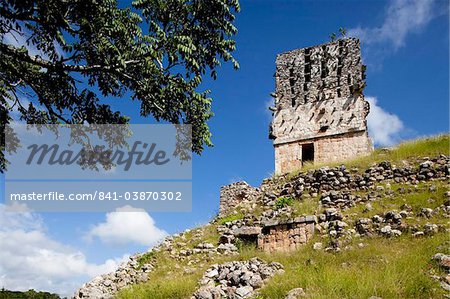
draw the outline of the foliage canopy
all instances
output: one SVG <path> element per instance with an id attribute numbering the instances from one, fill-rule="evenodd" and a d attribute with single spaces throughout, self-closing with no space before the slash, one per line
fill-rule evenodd
<path id="1" fill-rule="evenodd" d="M 97 123 L 124 124 L 130 119 L 120 111 L 116 111 L 104 99 L 130 98 L 140 103 L 140 115 L 144 117 L 152 116 L 158 121 L 165 121 L 175 124 L 192 124 L 192 150 L 196 153 L 201 153 L 205 145 L 212 146 L 207 121 L 212 115 L 209 90 L 199 90 L 204 76 L 209 75 L 216 79 L 218 66 L 224 61 L 231 61 L 236 69 L 240 66 L 231 54 L 236 48 L 233 36 L 238 32 L 234 25 L 235 15 L 240 9 L 238 0 L 135 0 L 127 7 L 123 7 L 115 0 L 51 0 L 46 1 L 22 0 L 6 0 L 0 2 L 0 92 L 2 127 L 3 134 L 7 123 L 11 122 L 13 113 L 17 113 L 22 121 L 35 124 L 62 123 L 66 124 Z M 2 151 L 6 145 L 2 134 Z M 4 169 L 5 163 L 3 158 L 0 169 Z"/>

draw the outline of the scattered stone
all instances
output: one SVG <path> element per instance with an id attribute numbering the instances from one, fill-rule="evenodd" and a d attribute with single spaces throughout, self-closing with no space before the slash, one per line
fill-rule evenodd
<path id="1" fill-rule="evenodd" d="M 235 261 L 222 264 L 216 264 L 210 267 L 205 273 L 200 281 L 200 288 L 194 294 L 192 298 L 198 299 L 215 298 L 234 298 L 238 299 L 249 298 L 253 296 L 256 289 L 262 287 L 265 281 L 276 274 L 284 272 L 283 267 L 280 263 L 273 262 L 269 264 L 258 258 L 253 258 L 247 261 Z"/>
<path id="2" fill-rule="evenodd" d="M 382 234 L 384 234 L 389 235 L 391 231 L 391 226 L 389 225 L 384 226 L 381 230 L 380 230 Z"/>
<path id="3" fill-rule="evenodd" d="M 220 244 L 217 249 L 217 251 L 223 254 L 228 255 L 233 254 L 237 254 L 238 252 L 238 248 L 233 244 L 227 243 L 225 244 Z"/>
<path id="4" fill-rule="evenodd" d="M 416 232 L 412 235 L 415 237 L 421 237 L 425 235 L 426 234 L 422 231 L 417 231 L 419 232 Z"/>
<path id="5" fill-rule="evenodd" d="M 219 237 L 219 244 L 226 244 L 233 243 L 235 240 L 235 236 L 231 233 L 226 233 L 228 234 L 224 234 Z"/>
<path id="6" fill-rule="evenodd" d="M 432 259 L 438 262 L 439 266 L 448 271 L 450 270 L 450 255 L 447 255 L 442 253 L 438 253 L 434 255 Z"/>
<path id="7" fill-rule="evenodd" d="M 400 216 L 403 218 L 407 218 L 409 214 L 410 213 L 405 210 L 403 210 L 399 212 Z"/>
<path id="8" fill-rule="evenodd" d="M 253 291 L 253 287 L 251 286 L 245 286 L 237 288 L 235 294 L 241 298 L 249 298 Z"/>
<path id="9" fill-rule="evenodd" d="M 368 218 L 361 218 L 356 221 L 356 229 L 360 235 L 367 235 L 371 234 L 371 226 L 372 220 Z"/>
<path id="10" fill-rule="evenodd" d="M 373 209 L 372 205 L 371 203 L 367 203 L 365 206 L 364 210 L 362 211 L 367 212 L 374 210 Z"/>
<path id="11" fill-rule="evenodd" d="M 290 290 L 285 297 L 285 299 L 297 299 L 301 298 L 306 297 L 306 294 L 303 288 L 296 288 L 291 290 Z"/>
<path id="12" fill-rule="evenodd" d="M 422 217 L 431 218 L 433 213 L 433 210 L 430 208 L 422 208 L 418 215 Z"/>
<path id="13" fill-rule="evenodd" d="M 384 221 L 388 223 L 393 223 L 397 224 L 401 223 L 402 217 L 400 214 L 395 211 L 389 211 L 385 214 L 384 219 Z"/>
<path id="14" fill-rule="evenodd" d="M 405 210 L 405 211 L 410 212 L 412 211 L 412 207 L 411 206 L 407 204 L 402 204 L 404 205 L 400 206 L 400 209 Z"/>
<path id="15" fill-rule="evenodd" d="M 402 232 L 400 230 L 394 229 L 392 230 L 391 231 L 391 236 L 396 237 L 397 237 L 401 236 Z"/>
<path id="16" fill-rule="evenodd" d="M 439 229 L 439 228 L 436 224 L 432 224 L 428 223 L 424 225 L 424 234 L 427 235 L 433 235 L 437 233 Z"/>
<path id="17" fill-rule="evenodd" d="M 381 223 L 383 220 L 383 218 L 382 217 L 378 215 L 374 215 L 372 218 L 373 222 L 377 223 Z"/>
<path id="18" fill-rule="evenodd" d="M 323 248 L 323 244 L 320 242 L 316 242 L 315 244 L 314 242 L 313 249 L 316 250 L 321 250 Z"/>
<path id="19" fill-rule="evenodd" d="M 213 249 L 216 247 L 213 244 L 205 242 L 201 243 L 199 243 L 195 248 L 200 249 L 204 249 L 208 250 Z"/>
<path id="20" fill-rule="evenodd" d="M 450 292 L 450 284 L 445 281 L 441 281 L 440 284 L 443 289 L 449 292 Z"/>
<path id="21" fill-rule="evenodd" d="M 401 235 L 402 234 L 400 230 L 394 229 L 392 229 L 390 225 L 385 225 L 387 226 L 382 227 L 380 231 L 382 235 L 390 237 L 397 237 Z"/>

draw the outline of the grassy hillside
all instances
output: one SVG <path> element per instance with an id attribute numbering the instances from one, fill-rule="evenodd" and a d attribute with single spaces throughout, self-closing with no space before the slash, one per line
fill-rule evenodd
<path id="1" fill-rule="evenodd" d="M 432 276 L 445 276 L 444 270 L 431 260 L 432 256 L 438 252 L 450 254 L 449 225 L 448 215 L 439 208 L 448 200 L 448 180 L 429 180 L 414 184 L 397 184 L 393 182 L 377 182 L 373 189 L 353 192 L 358 196 L 367 197 L 376 190 L 384 190 L 370 200 L 370 209 L 366 203 L 357 204 L 341 211 L 344 221 L 353 225 L 360 217 L 369 218 L 394 210 L 399 211 L 407 206 L 409 213 L 402 222 L 412 230 L 396 238 L 389 238 L 379 235 L 369 237 L 356 235 L 340 237 L 340 252 L 313 249 L 316 242 L 325 244 L 334 240 L 325 233 L 316 233 L 313 240 L 297 251 L 288 253 L 265 253 L 258 250 L 252 245 L 238 243 L 239 254 L 230 256 L 199 253 L 185 256 L 183 251 L 194 248 L 201 242 L 217 243 L 220 235 L 217 231 L 218 225 L 245 217 L 245 212 L 238 209 L 230 215 L 213 221 L 207 225 L 173 237 L 170 249 L 146 254 L 142 257 L 141 263 L 152 261 L 155 266 L 146 283 L 132 286 L 122 290 L 117 294 L 117 298 L 189 298 L 197 288 L 199 279 L 210 265 L 227 261 L 242 260 L 259 257 L 269 262 L 275 261 L 285 265 L 285 272 L 274 277 L 259 290 L 258 298 L 284 298 L 289 290 L 300 287 L 304 289 L 308 298 L 367 298 L 374 296 L 385 298 L 444 298 L 446 292 Z M 366 168 L 382 161 L 388 161 L 399 166 L 418 165 L 427 157 L 437 157 L 441 154 L 449 156 L 449 135 L 418 140 L 404 143 L 391 150 L 377 150 L 370 156 L 346 162 L 347 169 L 356 167 L 363 173 Z M 325 208 L 320 204 L 320 195 L 289 202 L 294 215 L 320 214 Z M 439 226 L 439 232 L 424 236 L 414 236 L 413 231 L 431 223 Z M 288 175 L 273 178 L 274 184 L 284 184 L 294 179 L 299 172 L 295 172 Z M 426 217 L 421 214 L 423 208 L 433 209 L 433 214 Z M 309 165 L 301 171 L 307 171 L 324 165 Z M 262 208 L 256 207 L 253 213 L 260 213 Z"/>

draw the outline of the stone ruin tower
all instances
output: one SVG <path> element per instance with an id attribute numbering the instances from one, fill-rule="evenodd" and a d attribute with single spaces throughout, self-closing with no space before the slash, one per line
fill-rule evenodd
<path id="1" fill-rule="evenodd" d="M 276 61 L 276 80 L 275 107 L 271 109 L 273 113 L 273 118 L 270 128 L 270 137 L 273 141 L 275 152 L 275 172 L 279 174 L 289 172 L 301 168 L 304 162 L 323 162 L 344 160 L 353 157 L 370 153 L 374 149 L 368 136 L 366 118 L 369 112 L 369 103 L 364 99 L 363 90 L 365 86 L 365 66 L 361 63 L 360 40 L 353 38 L 346 38 L 320 45 L 286 52 L 278 55 Z"/>

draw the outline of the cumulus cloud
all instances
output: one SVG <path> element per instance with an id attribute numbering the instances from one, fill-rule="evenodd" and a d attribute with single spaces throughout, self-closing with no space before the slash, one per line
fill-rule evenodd
<path id="1" fill-rule="evenodd" d="M 88 240 L 94 237 L 99 238 L 103 243 L 119 245 L 131 243 L 147 246 L 153 246 L 168 234 L 165 231 L 159 228 L 155 224 L 155 222 L 145 210 L 128 206 L 117 208 L 116 211 L 108 213 L 106 216 L 106 221 L 93 227 L 87 235 Z"/>
<path id="2" fill-rule="evenodd" d="M 436 8 L 436 0 L 395 0 L 390 2 L 389 6 L 387 8 L 383 23 L 379 27 L 367 28 L 359 27 L 350 29 L 347 35 L 359 37 L 365 44 L 388 44 L 395 50 L 396 50 L 403 46 L 408 35 L 412 33 L 419 32 L 434 18 L 439 15 Z"/>
<path id="3" fill-rule="evenodd" d="M 399 141 L 401 133 L 404 129 L 404 124 L 397 115 L 390 113 L 386 111 L 378 105 L 376 97 L 369 97 L 371 96 L 365 98 L 370 104 L 370 112 L 367 118 L 369 133 L 373 140 L 376 145 L 389 146 L 394 144 Z"/>
<path id="4" fill-rule="evenodd" d="M 24 291 L 30 289 L 43 290 L 57 293 L 66 296 L 70 296 L 84 282 L 97 275 L 113 271 L 128 255 L 115 259 L 110 259 L 102 264 L 89 263 L 83 253 L 76 249 L 58 242 L 48 235 L 41 217 L 23 207 L 10 207 L 0 203 L 0 250 L 1 254 L 0 265 L 0 286 L 8 289 Z"/>

